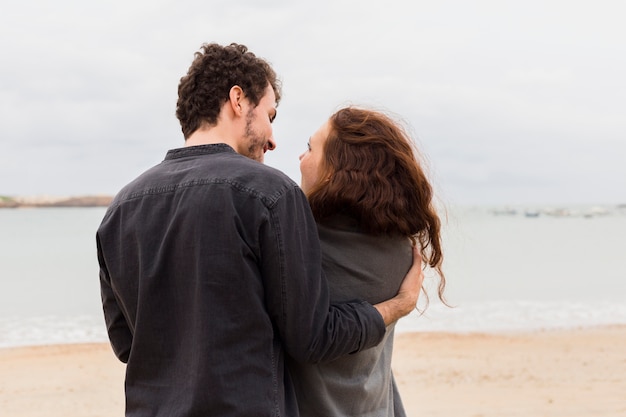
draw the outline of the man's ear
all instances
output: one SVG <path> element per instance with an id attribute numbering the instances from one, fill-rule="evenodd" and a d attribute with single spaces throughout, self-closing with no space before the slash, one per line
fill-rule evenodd
<path id="1" fill-rule="evenodd" d="M 231 88 L 229 94 L 229 103 L 234 113 L 240 116 L 243 112 L 242 103 L 245 97 L 244 93 L 241 87 L 236 85 Z"/>

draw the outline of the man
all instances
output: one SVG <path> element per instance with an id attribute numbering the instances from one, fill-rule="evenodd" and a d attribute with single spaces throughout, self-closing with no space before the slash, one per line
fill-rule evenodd
<path id="1" fill-rule="evenodd" d="M 376 345 L 384 335 L 386 325 L 409 313 L 415 307 L 422 277 L 419 253 L 398 296 L 374 307 L 362 301 L 330 306 L 328 291 L 321 269 L 320 249 L 315 222 L 303 193 L 286 175 L 262 164 L 265 152 L 276 147 L 271 129 L 280 95 L 279 83 L 271 66 L 241 45 L 222 46 L 210 43 L 197 53 L 187 75 L 180 80 L 177 113 L 185 139 L 185 147 L 169 151 L 164 161 L 138 177 L 120 191 L 107 211 L 97 234 L 98 254 L 103 308 L 110 341 L 117 357 L 126 364 L 126 416 L 298 416 L 293 388 L 283 363 L 286 353 L 298 360 L 313 362 L 330 359 Z"/>

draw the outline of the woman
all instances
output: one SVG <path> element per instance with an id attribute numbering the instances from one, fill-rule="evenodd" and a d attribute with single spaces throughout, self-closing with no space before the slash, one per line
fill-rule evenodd
<path id="1" fill-rule="evenodd" d="M 422 168 L 416 159 L 408 136 L 398 124 L 382 113 L 353 107 L 338 110 L 310 139 L 307 151 L 300 156 L 301 186 L 307 196 L 318 225 L 323 254 L 323 265 L 329 284 L 332 302 L 361 299 L 375 303 L 395 295 L 411 263 L 412 243 L 420 244 L 425 262 L 439 274 L 438 296 L 443 302 L 445 279 L 441 269 L 442 255 L 439 218 L 432 203 L 432 188 Z M 394 326 L 390 325 L 383 341 L 376 347 L 323 364 L 301 364 L 290 361 L 290 372 L 295 384 L 301 416 L 359 416 L 364 417 L 401 416 L 405 414 L 391 371 Z"/>

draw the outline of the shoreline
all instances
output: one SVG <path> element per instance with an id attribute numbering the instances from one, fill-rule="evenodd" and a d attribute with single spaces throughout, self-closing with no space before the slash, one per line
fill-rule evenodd
<path id="1" fill-rule="evenodd" d="M 408 416 L 470 416 L 492 417 L 549 415 L 553 416 L 626 417 L 626 401 L 623 396 L 626 389 L 626 325 L 523 332 L 475 333 L 405 332 L 396 334 L 393 362 L 393 369 Z M 124 414 L 123 382 L 125 365 L 116 359 L 108 343 L 81 343 L 0 348 L 0 409 L 13 417 L 58 416 L 111 416 Z"/>
<path id="2" fill-rule="evenodd" d="M 28 197 L 22 196 L 18 197 L 4 196 L 0 196 L 0 208 L 39 208 L 62 207 L 108 207 L 113 199 L 113 196 L 107 195 L 81 195 L 77 196 L 36 196 Z"/>

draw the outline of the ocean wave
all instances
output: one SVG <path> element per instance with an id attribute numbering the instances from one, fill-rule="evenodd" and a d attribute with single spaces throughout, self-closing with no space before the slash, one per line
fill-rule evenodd
<path id="1" fill-rule="evenodd" d="M 86 315 L 78 316 L 48 316 L 23 318 L 19 317 L 5 318 L 0 319 L 0 347 L 8 347 L 55 344 L 80 343 L 103 342 L 108 341 L 106 330 L 103 318 Z"/>
<path id="2" fill-rule="evenodd" d="M 586 303 L 562 301 L 557 302 L 537 301 L 492 301 L 467 303 L 451 308 L 438 304 L 430 306 L 423 315 L 415 312 L 400 320 L 396 327 L 399 332 L 431 331 L 444 332 L 491 332 L 528 331 L 575 328 L 626 324 L 626 303 L 600 302 Z"/>
<path id="3" fill-rule="evenodd" d="M 415 312 L 400 320 L 396 327 L 398 332 L 454 332 L 458 333 L 483 332 L 534 331 L 626 324 L 626 304 L 611 302 L 599 302 L 589 303 L 567 302 L 507 301 L 466 303 L 451 308 L 438 304 L 431 305 L 423 315 Z M 0 319 L 0 347 L 58 344 L 108 342 L 104 320 L 99 316 L 81 315 L 79 316 L 48 316 L 23 318 L 17 317 Z"/>

